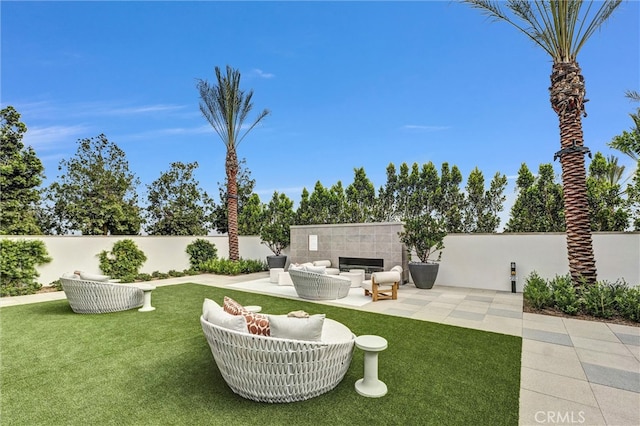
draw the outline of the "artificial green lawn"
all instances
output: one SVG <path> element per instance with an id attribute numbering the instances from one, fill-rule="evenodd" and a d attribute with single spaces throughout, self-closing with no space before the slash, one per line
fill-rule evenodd
<path id="1" fill-rule="evenodd" d="M 153 294 L 154 312 L 141 313 L 136 310 L 102 315 L 74 314 L 65 300 L 2 308 L 0 338 L 1 367 L 0 418 L 2 425 L 294 425 L 445 425 L 516 425 L 518 420 L 521 338 L 300 301 L 193 284 L 157 287 Z M 354 382 L 363 377 L 363 352 L 356 348 L 352 363 L 343 381 L 332 391 L 307 401 L 285 404 L 258 403 L 236 396 L 222 380 L 200 326 L 199 320 L 203 299 L 208 297 L 221 303 L 225 294 L 245 305 L 260 305 L 266 313 L 283 314 L 300 308 L 310 313 L 322 313 L 348 326 L 355 335 L 373 334 L 385 337 L 390 345 L 379 356 L 379 378 L 387 384 L 389 393 L 380 399 L 362 397 L 354 391 Z"/>

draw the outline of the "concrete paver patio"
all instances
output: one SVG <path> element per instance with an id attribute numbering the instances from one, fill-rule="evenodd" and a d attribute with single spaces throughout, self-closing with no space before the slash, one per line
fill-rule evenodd
<path id="1" fill-rule="evenodd" d="M 522 350 L 519 419 L 519 425 L 564 424 L 635 426 L 640 425 L 640 327 L 523 313 L 522 294 L 478 289 L 437 286 L 430 290 L 417 289 L 411 283 L 401 286 L 397 300 L 384 300 L 352 308 L 371 312 L 399 316 L 522 337 Z M 154 281 L 154 285 L 159 286 L 190 282 L 221 287 L 268 276 L 267 272 L 245 276 L 226 277 L 214 275 L 202 275 Z M 65 298 L 63 291 L 0 299 L 0 307 Z"/>

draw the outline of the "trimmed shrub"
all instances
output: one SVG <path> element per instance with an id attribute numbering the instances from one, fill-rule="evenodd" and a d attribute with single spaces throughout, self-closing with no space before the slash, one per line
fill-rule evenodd
<path id="1" fill-rule="evenodd" d="M 620 287 L 616 285 L 613 285 L 605 281 L 598 281 L 592 285 L 580 288 L 582 299 L 583 310 L 586 314 L 604 318 L 610 318 L 616 314 L 615 303 L 616 292 L 620 293 Z"/>
<path id="2" fill-rule="evenodd" d="M 37 266 L 51 261 L 43 241 L 39 240 L 16 240 L 2 239 L 0 242 L 0 297 L 33 294 L 43 286 L 35 280 L 40 276 L 36 269 Z"/>
<path id="3" fill-rule="evenodd" d="M 633 321 L 640 322 L 640 285 L 635 287 L 629 287 L 616 296 L 615 300 L 618 313 L 625 318 Z"/>
<path id="4" fill-rule="evenodd" d="M 553 300 L 552 296 L 552 292 L 546 280 L 541 278 L 534 270 L 526 279 L 525 285 L 523 289 L 523 296 L 528 304 L 530 306 L 535 309 L 540 310 L 551 305 Z"/>
<path id="5" fill-rule="evenodd" d="M 269 270 L 266 261 L 252 260 L 247 260 L 241 259 L 237 261 L 233 261 L 226 259 L 214 259 L 201 263 L 200 271 L 223 275 L 235 275 L 252 273 Z"/>
<path id="6" fill-rule="evenodd" d="M 203 263 L 213 259 L 217 259 L 217 249 L 215 245 L 206 240 L 202 239 L 197 239 L 192 242 L 186 247 L 186 251 L 189 256 L 190 266 L 191 264 L 191 269 L 198 270 L 200 269 L 200 265 Z"/>
<path id="7" fill-rule="evenodd" d="M 147 259 L 146 255 L 137 246 L 133 240 L 125 239 L 116 242 L 110 252 L 104 250 L 98 255 L 100 263 L 99 266 L 103 273 L 115 279 L 119 279 L 123 282 L 133 282 L 138 274 L 141 266 Z"/>
<path id="8" fill-rule="evenodd" d="M 580 300 L 572 283 L 570 275 L 560 276 L 556 275 L 554 279 L 550 281 L 550 285 L 553 296 L 554 305 L 563 312 L 570 315 L 574 315 L 580 311 Z"/>

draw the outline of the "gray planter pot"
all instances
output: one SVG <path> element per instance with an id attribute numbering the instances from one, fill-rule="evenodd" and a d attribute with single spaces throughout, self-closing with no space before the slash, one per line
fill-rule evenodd
<path id="1" fill-rule="evenodd" d="M 286 264 L 287 259 L 287 255 L 269 255 L 271 256 L 267 256 L 267 262 L 269 269 L 276 268 L 284 268 Z"/>
<path id="2" fill-rule="evenodd" d="M 431 289 L 435 282 L 437 275 L 439 267 L 439 263 L 432 263 L 412 262 L 408 264 L 413 283 L 414 283 L 417 288 L 424 289 Z"/>

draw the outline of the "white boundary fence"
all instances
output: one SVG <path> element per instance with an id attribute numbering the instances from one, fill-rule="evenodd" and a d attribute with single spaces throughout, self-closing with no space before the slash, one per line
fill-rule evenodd
<path id="1" fill-rule="evenodd" d="M 557 274 L 568 274 L 568 265 L 565 234 L 561 233 L 534 233 L 506 234 L 450 234 L 444 239 L 445 246 L 436 285 L 454 286 L 511 291 L 510 262 L 516 262 L 517 272 L 517 291 L 521 292 L 526 277 L 533 271 L 545 278 L 552 278 Z M 139 272 L 151 273 L 155 271 L 183 270 L 189 268 L 189 259 L 186 250 L 188 244 L 198 238 L 206 239 L 216 246 L 219 258 L 228 258 L 228 236 L 192 236 L 186 237 L 160 236 L 5 236 L 11 239 L 30 239 L 43 240 L 52 259 L 50 263 L 38 267 L 40 284 L 47 285 L 63 274 L 77 269 L 99 274 L 99 261 L 97 255 L 103 250 L 110 251 L 115 242 L 124 239 L 132 239 L 148 258 Z M 593 233 L 598 280 L 614 281 L 622 278 L 632 285 L 640 285 L 640 232 L 630 233 Z M 265 260 L 267 255 L 272 254 L 257 236 L 241 236 L 239 240 L 240 256 L 244 258 Z"/>

